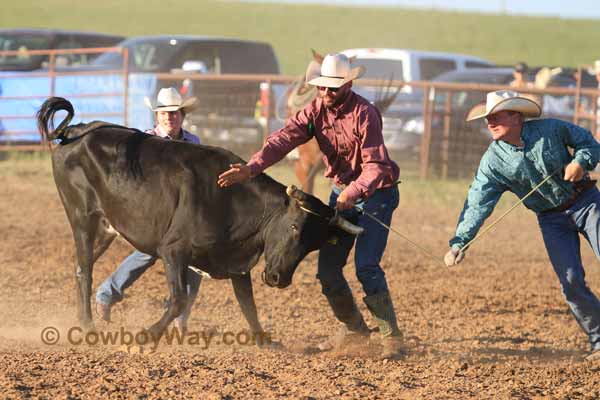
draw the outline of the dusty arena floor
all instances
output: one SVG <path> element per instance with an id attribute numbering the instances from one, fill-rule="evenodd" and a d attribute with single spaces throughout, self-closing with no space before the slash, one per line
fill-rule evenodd
<path id="1" fill-rule="evenodd" d="M 383 262 L 405 339 L 406 356 L 399 361 L 376 360 L 377 343 L 340 353 L 314 353 L 315 345 L 338 327 L 315 280 L 316 256 L 312 253 L 300 266 L 291 286 L 284 290 L 268 288 L 258 279 L 264 265 L 260 263 L 253 272 L 259 317 L 268 331 L 285 345 L 285 351 L 261 350 L 253 346 L 222 343 L 225 333 L 242 334 L 246 326 L 228 281 L 205 280 L 189 326 L 195 333 L 212 332 L 216 339 L 208 346 L 200 343 L 162 344 L 155 349 L 108 344 L 86 345 L 76 323 L 73 271 L 73 245 L 71 233 L 52 180 L 49 158 L 0 161 L 0 368 L 0 398 L 266 398 L 287 397 L 305 399 L 344 398 L 570 398 L 600 398 L 600 365 L 583 361 L 588 342 L 567 309 L 543 247 L 534 216 L 519 208 L 471 250 L 463 264 L 449 271 L 440 264 L 461 206 L 467 183 L 423 183 L 408 179 L 401 186 L 401 203 L 392 225 L 439 256 L 439 264 L 426 258 L 400 237 L 392 236 Z M 167 292 L 162 264 L 158 263 L 130 289 L 125 300 L 114 308 L 114 324 L 97 323 L 98 332 L 136 332 L 159 318 Z M 132 248 L 118 239 L 94 267 L 94 289 Z M 588 282 L 595 292 L 600 293 L 600 266 L 584 243 Z M 362 310 L 366 313 L 352 264 L 345 270 Z M 54 345 L 43 344 L 42 337 L 53 339 L 45 328 L 56 328 L 61 339 Z M 289 179 L 289 171 L 281 168 L 270 172 L 279 180 Z M 325 195 L 325 182 L 320 182 L 319 195 Z M 515 200 L 506 196 L 502 210 Z"/>

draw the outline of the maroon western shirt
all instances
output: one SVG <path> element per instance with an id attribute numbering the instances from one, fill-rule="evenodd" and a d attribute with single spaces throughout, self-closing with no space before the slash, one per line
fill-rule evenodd
<path id="1" fill-rule="evenodd" d="M 376 189 L 387 187 L 396 182 L 399 176 L 399 169 L 396 163 L 390 159 L 382 137 L 382 120 L 379 111 L 363 97 L 351 92 L 345 102 L 334 108 L 327 108 L 319 97 L 289 120 L 285 127 L 271 134 L 261 150 L 252 157 L 248 163 L 252 176 L 255 176 L 284 157 L 287 153 L 297 146 L 306 142 L 314 135 L 322 152 L 326 168 L 325 176 L 333 179 L 335 185 L 347 186 L 347 195 L 351 201 L 369 197 Z"/>

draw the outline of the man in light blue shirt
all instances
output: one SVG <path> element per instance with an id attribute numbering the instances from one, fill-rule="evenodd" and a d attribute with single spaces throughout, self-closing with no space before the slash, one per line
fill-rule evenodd
<path id="1" fill-rule="evenodd" d="M 463 260 L 465 254 L 461 249 L 474 238 L 486 219 L 492 212 L 504 191 L 511 191 L 521 199 L 549 175 L 549 179 L 522 203 L 536 214 L 549 257 L 559 279 L 566 301 L 577 321 L 589 338 L 591 349 L 588 359 L 600 359 L 600 302 L 587 286 L 580 253 L 579 232 L 587 239 L 598 258 L 600 258 L 600 194 L 594 181 L 590 180 L 588 172 L 594 169 L 600 160 L 600 145 L 587 130 L 567 122 L 554 119 L 541 119 L 525 121 L 526 117 L 540 117 L 541 109 L 534 101 L 510 91 L 488 92 L 486 104 L 472 110 L 466 121 L 485 118 L 493 140 L 482 158 L 459 219 L 455 235 L 450 241 L 450 249 L 444 259 L 447 266 L 455 265 Z"/>

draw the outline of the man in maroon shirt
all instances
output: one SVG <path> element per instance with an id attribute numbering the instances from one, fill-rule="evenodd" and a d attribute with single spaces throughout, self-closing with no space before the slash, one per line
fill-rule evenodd
<path id="1" fill-rule="evenodd" d="M 370 332 L 354 301 L 350 288 L 343 274 L 348 255 L 356 240 L 355 259 L 356 273 L 366 295 L 363 300 L 379 326 L 383 347 L 382 358 L 389 358 L 399 355 L 402 335 L 398 328 L 395 314 L 384 273 L 379 264 L 387 243 L 388 230 L 360 212 L 363 210 L 375 216 L 387 225 L 391 224 L 392 215 L 399 202 L 399 193 L 396 185 L 399 175 L 399 168 L 390 158 L 383 141 L 381 116 L 376 108 L 366 100 L 352 91 L 352 81 L 364 74 L 364 67 L 351 69 L 349 59 L 344 54 L 331 54 L 324 57 L 319 76 L 306 78 L 308 83 L 319 88 L 318 97 L 288 120 L 286 126 L 270 135 L 262 149 L 252 157 L 246 165 L 236 163 L 218 177 L 219 186 L 225 187 L 257 176 L 267 168 L 282 159 L 289 151 L 315 137 L 323 154 L 326 170 L 324 175 L 334 181 L 329 204 L 341 211 L 344 217 L 364 228 L 364 233 L 357 237 L 347 234 L 338 238 L 335 243 L 329 243 L 320 249 L 317 275 L 322 285 L 322 289 L 335 315 L 344 325 L 340 333 L 318 347 L 325 350 L 344 345 L 352 340 L 368 338 Z"/>

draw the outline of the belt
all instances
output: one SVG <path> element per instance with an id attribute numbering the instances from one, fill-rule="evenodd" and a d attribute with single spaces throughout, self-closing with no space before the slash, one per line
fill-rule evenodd
<path id="1" fill-rule="evenodd" d="M 588 189 L 596 186 L 596 180 L 591 180 L 582 180 L 574 183 L 574 188 L 575 192 L 564 202 L 558 206 L 544 211 L 541 214 L 556 212 L 560 212 L 564 211 L 568 209 L 575 204 L 582 193 Z"/>
<path id="2" fill-rule="evenodd" d="M 333 183 L 333 186 L 340 190 L 341 191 L 342 191 L 349 185 L 343 184 Z M 386 187 L 378 188 L 377 190 L 393 188 L 394 187 L 401 183 L 401 181 L 399 180 Z"/>

